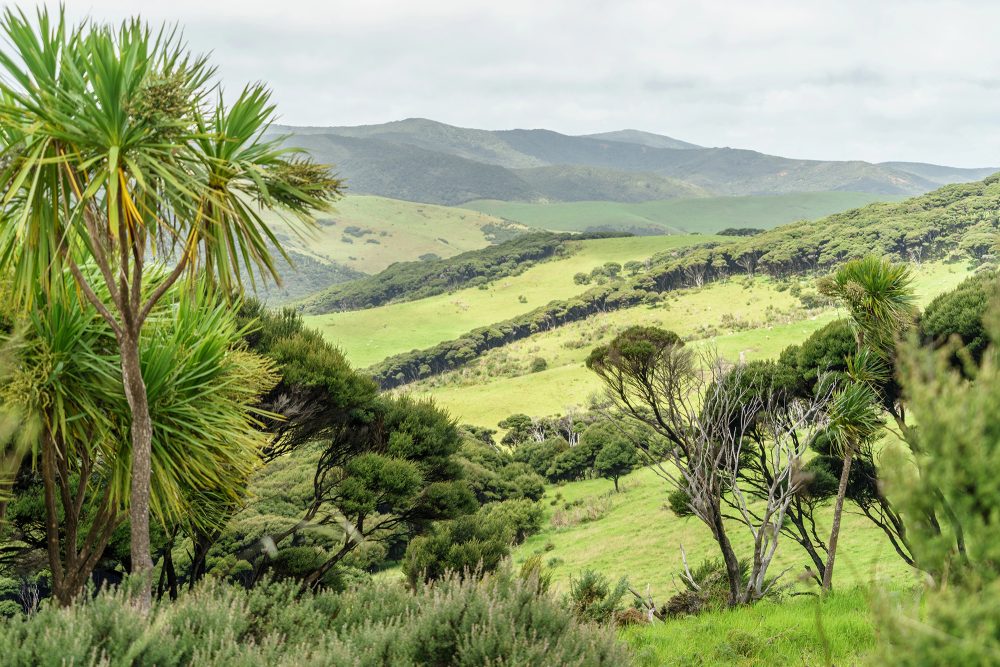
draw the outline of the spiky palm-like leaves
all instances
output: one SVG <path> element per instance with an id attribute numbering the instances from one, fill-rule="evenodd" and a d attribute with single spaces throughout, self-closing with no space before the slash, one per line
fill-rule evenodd
<path id="1" fill-rule="evenodd" d="M 48 308 L 13 318 L 15 330 L 2 341 L 14 358 L 13 370 L 0 385 L 3 413 L 18 416 L 20 440 L 33 442 L 43 470 L 50 563 L 56 595 L 61 602 L 69 602 L 84 584 L 116 527 L 125 519 L 129 494 L 131 447 L 128 407 L 119 372 L 119 354 L 112 330 L 90 304 L 73 298 L 50 302 Z M 228 305 L 208 297 L 205 291 L 171 290 L 157 308 L 141 342 L 141 355 L 155 428 L 152 449 L 153 466 L 151 506 L 164 525 L 201 529 L 215 525 L 228 505 L 238 502 L 265 439 L 253 416 L 253 406 L 276 379 L 268 361 L 239 348 L 243 333 Z M 89 507 L 98 513 L 83 535 L 82 513 Z"/>
<path id="2" fill-rule="evenodd" d="M 274 114 L 267 90 L 259 86 L 249 87 L 226 109 L 209 85 L 213 72 L 204 58 L 191 56 L 175 31 L 153 31 L 137 19 L 115 27 L 86 22 L 72 26 L 42 10 L 34 22 L 20 11 L 7 9 L 0 24 L 7 48 L 0 50 L 0 215 L 0 264 L 9 269 L 16 298 L 28 307 L 37 296 L 36 284 L 47 299 L 63 288 L 62 274 L 68 270 L 76 279 L 70 294 L 80 291 L 109 325 L 118 343 L 133 446 L 130 498 L 132 560 L 138 575 L 151 571 L 148 527 L 153 429 L 139 348 L 143 325 L 173 283 L 185 275 L 208 274 L 227 291 L 241 285 L 241 266 L 277 279 L 271 248 L 278 244 L 260 215 L 264 209 L 290 213 L 292 221 L 309 221 L 309 211 L 324 207 L 341 192 L 341 184 L 327 170 L 282 148 L 280 139 L 263 138 Z M 151 290 L 146 287 L 148 257 L 174 266 Z M 149 582 L 139 590 L 142 602 L 149 604 Z M 98 271 L 87 276 L 81 267 L 91 261 Z"/>
<path id="3" fill-rule="evenodd" d="M 857 343 L 856 354 L 848 358 L 848 375 L 850 382 L 837 391 L 832 404 L 830 418 L 830 432 L 844 459 L 835 505 L 826 568 L 823 577 L 823 588 L 828 591 L 831 586 L 844 503 L 853 459 L 859 448 L 871 443 L 878 435 L 883 425 L 879 389 L 889 377 L 888 365 L 894 357 L 896 340 L 912 322 L 916 312 L 909 266 L 873 256 L 847 262 L 833 276 L 820 280 L 820 292 L 838 299 L 849 309 Z"/>
<path id="4" fill-rule="evenodd" d="M 820 280 L 818 286 L 822 293 L 840 300 L 849 309 L 859 346 L 867 346 L 876 354 L 884 358 L 892 351 L 896 337 L 912 322 L 916 313 L 910 268 L 906 265 L 875 256 L 868 256 L 846 263 L 831 276 Z"/>

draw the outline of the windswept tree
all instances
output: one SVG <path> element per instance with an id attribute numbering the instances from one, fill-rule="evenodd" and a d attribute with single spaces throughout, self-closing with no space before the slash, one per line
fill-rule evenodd
<path id="1" fill-rule="evenodd" d="M 243 275 L 277 279 L 274 255 L 279 242 L 262 218 L 265 210 L 283 211 L 294 224 L 309 225 L 313 211 L 324 207 L 341 192 L 341 183 L 324 168 L 282 147 L 281 139 L 264 137 L 275 114 L 265 87 L 249 86 L 227 105 L 212 82 L 214 72 L 204 57 L 191 55 L 175 31 L 154 31 L 137 19 L 115 26 L 85 22 L 70 26 L 62 15 L 41 10 L 35 19 L 8 8 L 0 25 L 6 44 L 0 55 L 0 188 L 3 222 L 0 232 L 0 261 L 10 272 L 18 302 L 30 305 L 39 286 L 47 299 L 64 290 L 63 272 L 74 276 L 73 290 L 87 300 L 110 327 L 120 351 L 120 370 L 128 406 L 130 439 L 129 509 L 133 571 L 145 579 L 139 598 L 149 605 L 151 561 L 149 535 L 153 424 L 141 356 L 141 334 L 160 300 L 183 276 L 207 275 L 226 292 L 240 288 Z M 149 262 L 167 266 L 162 278 L 151 284 Z"/>
<path id="2" fill-rule="evenodd" d="M 594 348 L 586 363 L 604 382 L 608 405 L 607 416 L 617 423 L 639 423 L 660 437 L 654 440 L 634 439 L 634 444 L 694 516 L 698 517 L 710 530 L 721 551 L 728 581 L 730 605 L 745 604 L 761 598 L 768 590 L 767 570 L 775 554 L 786 512 L 805 479 L 799 472 L 810 436 L 797 437 L 795 433 L 812 431 L 821 421 L 823 399 L 808 401 L 789 414 L 792 418 L 775 418 L 779 413 L 740 366 L 729 368 L 713 355 L 696 355 L 674 332 L 639 326 L 628 328 L 607 345 Z M 765 492 L 766 508 L 750 511 L 750 501 L 741 488 L 741 461 L 747 454 L 752 430 L 767 430 L 767 454 L 773 462 L 774 474 Z M 753 536 L 752 568 L 746 580 L 725 523 L 724 496 L 734 496 L 734 506 Z M 622 435 L 635 432 L 622 427 Z"/>

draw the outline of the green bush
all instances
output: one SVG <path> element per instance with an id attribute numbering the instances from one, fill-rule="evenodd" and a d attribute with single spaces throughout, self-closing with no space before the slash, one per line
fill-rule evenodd
<path id="1" fill-rule="evenodd" d="M 541 505 L 537 502 L 525 499 L 519 499 L 486 504 L 476 514 L 487 521 L 496 521 L 510 529 L 513 534 L 514 544 L 521 544 L 528 536 L 538 533 L 542 528 L 544 512 Z"/>
<path id="2" fill-rule="evenodd" d="M 540 591 L 537 576 L 524 581 L 506 571 L 484 580 L 448 579 L 410 593 L 398 584 L 377 584 L 343 593 L 322 592 L 301 594 L 293 583 L 271 583 L 249 591 L 218 583 L 201 585 L 192 592 L 183 592 L 177 602 L 157 602 L 146 618 L 136 612 L 125 591 L 107 591 L 67 609 L 47 604 L 35 615 L 0 623 L 0 645 L 4 646 L 3 664 L 12 667 L 126 665 L 168 667 L 187 665 L 239 666 L 418 665 L 628 665 L 630 655 L 611 630 L 577 622 L 569 611 Z"/>
<path id="3" fill-rule="evenodd" d="M 416 587 L 422 582 L 434 581 L 452 573 L 458 576 L 473 573 L 488 573 L 496 569 L 504 559 L 509 556 L 514 531 L 496 518 L 488 518 L 479 513 L 436 524 L 430 534 L 415 538 L 408 546 L 402 562 L 402 570 L 411 586 Z"/>
<path id="4" fill-rule="evenodd" d="M 624 577 L 613 587 L 608 579 L 601 573 L 588 569 L 583 571 L 579 577 L 571 580 L 569 596 L 569 605 L 577 619 L 581 621 L 589 621 L 603 623 L 609 623 L 614 621 L 617 614 L 622 611 L 624 597 L 628 591 L 628 580 Z"/>

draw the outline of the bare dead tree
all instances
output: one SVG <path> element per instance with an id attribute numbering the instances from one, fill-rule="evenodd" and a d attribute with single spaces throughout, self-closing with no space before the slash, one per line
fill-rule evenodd
<path id="1" fill-rule="evenodd" d="M 744 603 L 762 598 L 784 572 L 768 582 L 767 573 L 776 552 L 787 514 L 807 479 L 802 472 L 803 458 L 812 434 L 825 423 L 824 413 L 830 396 L 826 394 L 807 401 L 799 400 L 789 404 L 777 404 L 781 399 L 772 395 L 763 403 L 761 411 L 754 420 L 756 428 L 767 433 L 766 457 L 770 462 L 771 473 L 762 494 L 759 489 L 752 495 L 744 491 L 743 482 L 746 478 L 741 464 L 744 443 L 748 441 L 745 432 L 726 441 L 727 446 L 732 448 L 728 457 L 729 466 L 725 471 L 733 505 L 753 538 L 753 558 L 748 579 L 743 592 Z M 747 496 L 764 502 L 763 507 L 752 510 Z M 743 368 L 736 368 L 731 373 L 741 373 Z"/>
<path id="2" fill-rule="evenodd" d="M 673 488 L 686 494 L 691 511 L 709 528 L 720 549 L 728 579 L 730 604 L 739 604 L 743 597 L 743 585 L 739 562 L 728 535 L 722 509 L 725 478 L 718 473 L 726 467 L 726 457 L 731 450 L 721 444 L 731 433 L 728 422 L 717 420 L 702 412 L 703 403 L 732 406 L 738 404 L 740 396 L 725 396 L 723 400 L 709 401 L 705 393 L 722 388 L 723 369 L 719 363 L 712 363 L 704 371 L 697 357 L 674 332 L 644 327 L 632 327 L 621 334 L 609 345 L 595 348 L 586 363 L 605 383 L 607 403 L 602 409 L 614 424 L 620 425 L 623 419 L 636 421 L 647 426 L 667 441 L 665 451 L 650 451 L 648 443 L 635 438 L 628 428 L 619 428 L 646 457 L 655 473 Z"/>
<path id="3" fill-rule="evenodd" d="M 799 430 L 818 427 L 825 401 L 821 399 L 795 407 L 793 419 L 770 417 L 776 412 L 750 376 L 743 378 L 744 366 L 729 368 L 714 352 L 695 354 L 675 333 L 647 327 L 632 327 L 618 336 L 611 344 L 594 349 L 586 364 L 604 380 L 606 400 L 602 410 L 645 455 L 655 473 L 671 487 L 685 494 L 690 511 L 709 528 L 719 547 L 727 573 L 730 605 L 750 603 L 767 593 L 766 572 L 775 555 L 784 517 L 802 483 L 800 472 L 806 439 L 798 438 Z M 776 472 L 764 488 L 765 508 L 751 511 L 747 495 L 741 486 L 744 475 L 740 464 L 750 432 L 769 431 L 771 468 Z M 753 563 L 748 581 L 743 581 L 738 558 L 726 530 L 724 504 L 738 508 L 738 518 L 750 529 L 754 539 Z M 668 441 L 667 450 L 653 449 L 623 425 L 624 421 L 640 422 Z"/>

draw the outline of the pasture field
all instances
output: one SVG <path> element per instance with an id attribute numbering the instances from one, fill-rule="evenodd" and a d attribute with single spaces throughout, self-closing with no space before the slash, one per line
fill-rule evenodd
<path id="1" fill-rule="evenodd" d="M 319 329 L 328 340 L 341 347 L 351 363 L 358 367 L 366 367 L 394 354 L 429 347 L 472 330 L 528 312 L 553 300 L 567 299 L 590 289 L 593 285 L 579 285 L 572 280 L 575 273 L 586 272 L 607 262 L 641 261 L 657 253 L 721 238 L 700 235 L 633 237 L 570 242 L 571 254 L 563 258 L 539 263 L 519 275 L 495 281 L 484 288 L 468 288 L 415 301 L 390 304 L 370 309 L 305 317 L 307 325 Z"/>
<path id="2" fill-rule="evenodd" d="M 397 200 L 375 196 L 349 195 L 336 203 L 332 212 L 318 213 L 319 229 L 303 238 L 291 233 L 285 225 L 279 223 L 272 226 L 285 247 L 323 262 L 335 262 L 364 273 L 374 274 L 396 262 L 417 260 L 421 255 L 432 253 L 444 258 L 490 245 L 486 235 L 494 226 L 512 229 L 516 227 L 493 216 L 477 211 Z"/>
<path id="3" fill-rule="evenodd" d="M 657 229 L 664 233 L 715 233 L 729 227 L 751 227 L 767 229 L 798 220 L 815 219 L 877 201 L 898 201 L 905 197 L 840 191 L 836 192 L 814 192 L 774 195 L 684 198 L 633 203 L 602 201 L 539 203 L 525 203 L 488 200 L 465 202 L 462 207 L 523 224 L 530 227 L 560 231 L 583 231 L 594 228 L 632 229 Z"/>
<path id="4" fill-rule="evenodd" d="M 764 276 L 752 280 L 737 278 L 699 288 L 672 292 L 664 303 L 653 306 L 641 306 L 598 315 L 493 350 L 466 367 L 409 386 L 409 391 L 432 398 L 463 422 L 494 428 L 499 420 L 517 411 L 534 416 L 546 416 L 585 406 L 592 394 L 600 389 L 599 380 L 583 366 L 590 349 L 625 327 L 638 324 L 668 328 L 682 336 L 695 339 L 697 345 L 711 345 L 728 360 L 774 358 L 787 346 L 797 343 L 841 314 L 834 308 L 806 310 L 787 288 Z M 916 268 L 915 290 L 923 307 L 939 293 L 951 290 L 970 273 L 962 264 L 928 263 Z M 537 356 L 546 359 L 547 370 L 528 374 L 529 363 Z M 799 287 L 804 291 L 811 290 L 812 281 L 803 279 Z"/>
<path id="5" fill-rule="evenodd" d="M 546 509 L 545 528 L 518 547 L 514 555 L 515 565 L 537 554 L 552 573 L 555 589 L 568 590 L 570 578 L 588 568 L 598 571 L 615 581 L 626 575 L 636 591 L 650 590 L 658 605 L 677 592 L 683 567 L 680 547 L 684 549 L 689 564 L 693 569 L 704 560 L 720 558 L 719 552 L 708 528 L 696 518 L 678 517 L 667 507 L 668 484 L 650 467 L 643 467 L 620 479 L 621 493 L 615 493 L 613 483 L 606 479 L 591 479 L 549 486 L 541 502 Z M 846 588 L 906 581 L 914 575 L 894 551 L 882 532 L 863 516 L 850 512 L 844 514 L 842 536 L 837 555 L 837 587 Z M 784 582 L 794 584 L 811 561 L 796 543 L 783 536 L 769 574 L 776 575 L 787 569 Z M 737 553 L 751 553 L 752 537 L 746 525 L 731 520 L 728 524 L 729 534 Z M 601 518 L 574 523 L 566 517 L 576 508 L 587 508 Z M 819 534 L 828 534 L 832 504 L 818 518 Z M 551 520 L 559 514 L 558 525 Z"/>
<path id="6" fill-rule="evenodd" d="M 784 599 L 779 602 L 764 601 L 749 607 L 708 612 L 698 616 L 670 620 L 665 623 L 627 628 L 621 634 L 633 649 L 637 664 L 658 667 L 664 665 L 738 667 L 787 664 L 804 665 L 858 665 L 874 650 L 876 637 L 871 610 L 871 593 L 863 588 L 836 591 L 828 597 L 806 596 Z"/>

